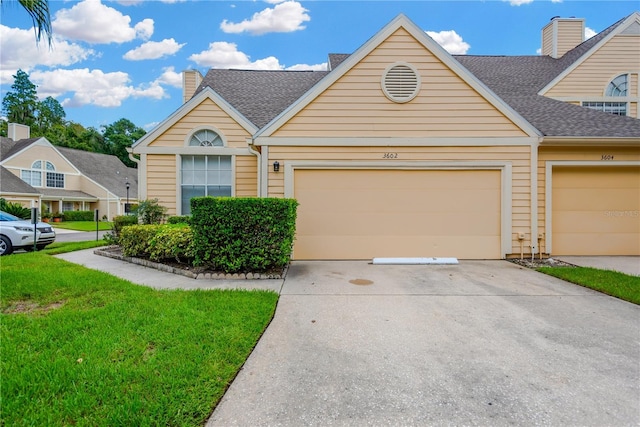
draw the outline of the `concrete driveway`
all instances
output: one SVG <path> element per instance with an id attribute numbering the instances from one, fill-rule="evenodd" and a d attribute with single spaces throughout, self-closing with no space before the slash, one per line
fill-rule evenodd
<path id="1" fill-rule="evenodd" d="M 640 307 L 541 274 L 504 261 L 464 262 L 456 266 L 375 266 L 362 262 L 293 262 L 285 281 L 275 318 L 210 419 L 207 426 L 258 425 L 304 426 L 419 425 L 640 425 Z"/>

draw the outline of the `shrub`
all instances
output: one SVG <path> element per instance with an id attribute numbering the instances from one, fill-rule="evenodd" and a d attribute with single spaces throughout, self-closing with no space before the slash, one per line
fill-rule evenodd
<path id="1" fill-rule="evenodd" d="M 112 233 L 106 233 L 104 237 L 108 244 L 120 244 L 119 239 L 121 233 L 124 227 L 138 224 L 138 218 L 133 215 L 127 215 L 123 216 L 117 216 L 113 218 Z"/>
<path id="2" fill-rule="evenodd" d="M 21 204 L 6 201 L 4 198 L 0 198 L 0 210 L 15 216 L 22 219 L 31 219 L 31 210 L 22 206 Z"/>
<path id="3" fill-rule="evenodd" d="M 94 221 L 94 211 L 65 211 L 62 217 L 64 221 Z"/>
<path id="4" fill-rule="evenodd" d="M 182 225 L 167 225 L 159 227 L 156 234 L 149 242 L 149 255 L 150 259 L 158 261 L 171 258 L 179 262 L 185 262 L 194 258 L 194 254 L 193 235 L 191 229 L 188 225 L 180 224 Z"/>
<path id="5" fill-rule="evenodd" d="M 128 225 L 130 226 L 123 227 L 118 237 L 118 242 L 122 249 L 123 256 L 146 257 L 150 255 L 151 249 L 150 243 L 159 231 L 160 225 Z"/>
<path id="6" fill-rule="evenodd" d="M 137 216 L 142 224 L 160 224 L 164 219 L 166 215 L 167 208 L 163 206 L 159 205 L 157 197 L 156 199 L 151 199 L 140 201 L 135 212 Z"/>
<path id="7" fill-rule="evenodd" d="M 283 268 L 289 261 L 294 239 L 297 201 L 290 199 L 260 198 L 224 198 L 198 197 L 191 200 L 192 219 L 191 224 L 195 249 L 195 265 L 205 266 L 231 273 L 236 272 L 257 272 Z"/>
<path id="8" fill-rule="evenodd" d="M 190 224 L 191 218 L 191 216 L 185 215 L 181 216 L 169 216 L 167 219 L 167 223 L 170 224 Z"/>

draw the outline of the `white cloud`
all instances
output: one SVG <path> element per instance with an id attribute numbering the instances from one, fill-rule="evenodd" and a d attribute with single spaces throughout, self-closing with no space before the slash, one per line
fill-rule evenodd
<path id="1" fill-rule="evenodd" d="M 96 55 L 94 51 L 66 41 L 54 36 L 52 50 L 43 44 L 37 46 L 33 41 L 33 30 L 26 30 L 0 25 L 0 67 L 1 73 L 0 82 L 4 84 L 13 82 L 13 77 L 18 69 L 28 71 L 38 65 L 50 67 L 63 66 L 68 66 Z"/>
<path id="2" fill-rule="evenodd" d="M 209 44 L 209 49 L 198 54 L 194 54 L 189 57 L 189 60 L 193 61 L 199 65 L 213 68 L 228 69 L 232 68 L 239 69 L 264 69 L 277 70 L 283 68 L 279 63 L 278 59 L 272 56 L 252 62 L 249 56 L 238 50 L 236 43 L 220 42 L 213 42 Z"/>
<path id="3" fill-rule="evenodd" d="M 172 66 L 164 69 L 162 75 L 153 83 L 164 84 L 178 88 L 182 88 L 182 73 L 175 72 L 175 68 Z"/>
<path id="4" fill-rule="evenodd" d="M 428 31 L 426 32 L 428 35 L 448 52 L 451 54 L 465 54 L 470 49 L 470 45 L 464 41 L 462 37 L 453 30 L 445 31 L 436 32 Z"/>
<path id="5" fill-rule="evenodd" d="M 83 41 L 96 44 L 121 43 L 133 40 L 138 37 L 147 40 L 153 33 L 153 20 L 146 19 L 131 27 L 131 18 L 112 8 L 102 4 L 100 0 L 85 0 L 68 9 L 62 9 L 57 12 L 52 23 L 54 32 L 69 39 Z"/>
<path id="6" fill-rule="evenodd" d="M 515 6 L 519 6 L 532 3 L 535 0 L 502 0 L 505 1 L 509 1 L 510 5 Z"/>
<path id="7" fill-rule="evenodd" d="M 131 97 L 138 98 L 142 97 L 154 99 L 167 98 L 165 91 L 157 82 L 137 87 L 130 86 L 129 74 L 122 72 L 114 72 L 106 73 L 101 70 L 90 70 L 85 68 L 68 70 L 62 69 L 50 71 L 35 71 L 31 73 L 30 77 L 33 82 L 38 85 L 38 95 L 42 98 L 49 96 L 56 98 L 71 93 L 70 97 L 65 98 L 61 103 L 64 107 L 78 107 L 86 105 L 92 105 L 102 107 L 119 107 L 123 101 Z"/>
<path id="8" fill-rule="evenodd" d="M 328 67 L 328 65 L 325 61 L 325 63 L 311 65 L 307 64 L 297 64 L 286 68 L 286 70 L 299 71 L 327 71 Z"/>
<path id="9" fill-rule="evenodd" d="M 174 55 L 186 44 L 179 44 L 172 38 L 157 42 L 150 41 L 145 43 L 140 46 L 125 53 L 123 57 L 125 59 L 135 61 L 140 60 L 157 59 L 166 56 Z"/>
<path id="10" fill-rule="evenodd" d="M 225 20 L 221 23 L 220 28 L 227 33 L 237 33 L 248 32 L 255 35 L 259 35 L 272 32 L 291 32 L 304 29 L 304 22 L 310 21 L 310 16 L 305 12 L 309 12 L 297 1 L 286 1 L 277 4 L 275 7 L 265 9 L 260 12 L 254 14 L 250 20 L 245 20 L 239 23 L 232 23 Z"/>
<path id="11" fill-rule="evenodd" d="M 142 126 L 144 130 L 148 131 L 147 132 L 151 130 L 160 124 L 160 122 L 156 121 L 157 122 L 152 122 L 144 125 Z"/>
<path id="12" fill-rule="evenodd" d="M 589 39 L 597 34 L 597 32 L 592 29 L 588 27 L 585 27 L 585 32 L 584 36 L 585 40 Z"/>

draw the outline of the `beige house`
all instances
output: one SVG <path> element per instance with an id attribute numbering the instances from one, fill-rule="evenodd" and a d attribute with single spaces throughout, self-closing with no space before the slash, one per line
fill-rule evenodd
<path id="1" fill-rule="evenodd" d="M 42 212 L 52 213 L 76 210 L 99 210 L 99 216 L 111 219 L 115 216 L 124 214 L 124 208 L 128 195 L 131 203 L 137 199 L 137 170 L 126 166 L 115 156 L 89 152 L 51 145 L 45 138 L 30 138 L 28 126 L 9 123 L 8 138 L 0 137 L 0 196 L 11 202 L 17 202 L 26 207 L 39 207 Z"/>
<path id="2" fill-rule="evenodd" d="M 204 78 L 196 71 L 184 72 L 184 105 L 133 145 L 132 152 L 139 157 L 140 198 L 159 198 L 172 214 L 189 214 L 189 198 L 201 195 L 291 197 L 300 201 L 293 259 L 369 259 L 373 257 L 455 257 L 463 259 L 498 259 L 521 255 L 640 255 L 640 121 L 638 117 L 640 57 L 640 13 L 634 13 L 584 42 L 584 20 L 554 18 L 542 31 L 542 56 L 452 56 L 401 14 L 352 54 L 329 55 L 329 71 L 282 71 L 210 70 Z"/>

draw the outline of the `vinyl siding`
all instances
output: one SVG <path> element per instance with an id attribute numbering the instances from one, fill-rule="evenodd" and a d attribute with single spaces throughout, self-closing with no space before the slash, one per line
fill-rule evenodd
<path id="1" fill-rule="evenodd" d="M 284 197 L 284 167 L 288 161 L 296 160 L 333 161 L 384 161 L 383 157 L 384 153 L 392 152 L 398 155 L 395 161 L 463 162 L 492 161 L 509 162 L 512 166 L 512 242 L 513 252 L 519 252 L 519 242 L 517 238 L 517 232 L 530 229 L 531 221 L 530 209 L 531 203 L 530 146 L 466 147 L 310 147 L 288 146 L 270 146 L 268 165 L 277 160 L 281 164 L 280 172 L 268 171 L 268 197 Z"/>
<path id="2" fill-rule="evenodd" d="M 64 158 L 58 154 L 55 150 L 49 147 L 33 144 L 19 155 L 4 163 L 3 162 L 3 167 L 10 168 L 31 169 L 33 162 L 37 160 L 45 160 L 51 162 L 55 167 L 55 172 L 64 173 L 71 173 L 78 174 L 77 170 Z"/>
<path id="3" fill-rule="evenodd" d="M 179 121 L 148 145 L 152 147 L 185 147 L 185 140 L 196 128 L 208 126 L 213 126 L 221 132 L 226 140 L 228 147 L 239 148 L 243 148 L 247 147 L 246 138 L 251 136 L 247 131 L 225 112 L 209 99 L 206 99 L 187 114 Z"/>
<path id="4" fill-rule="evenodd" d="M 542 52 L 541 50 L 542 55 L 552 55 L 553 53 L 553 24 L 549 23 L 542 31 Z"/>
<path id="5" fill-rule="evenodd" d="M 147 157 L 147 180 L 148 184 L 147 193 L 147 198 L 151 199 L 157 198 L 160 205 L 164 206 L 168 209 L 167 213 L 174 216 L 177 212 L 177 184 L 176 179 L 178 167 L 175 155 L 161 155 L 149 154 Z"/>
<path id="6" fill-rule="evenodd" d="M 235 195 L 238 197 L 257 197 L 257 179 L 258 175 L 257 168 L 257 156 L 235 156 Z"/>
<path id="7" fill-rule="evenodd" d="M 280 137 L 301 136 L 345 137 L 354 136 L 436 137 L 447 136 L 471 137 L 498 136 L 502 137 L 525 136 L 524 132 L 514 124 L 425 48 L 401 27 L 366 57 L 273 134 Z M 416 67 L 422 79 L 421 92 L 411 102 L 400 104 L 390 101 L 384 94 L 381 87 L 381 79 L 386 67 L 395 62 L 406 62 Z"/>
<path id="8" fill-rule="evenodd" d="M 584 35 L 583 34 L 583 20 L 562 20 L 558 21 L 557 44 L 557 56 L 560 57 L 583 42 Z"/>

